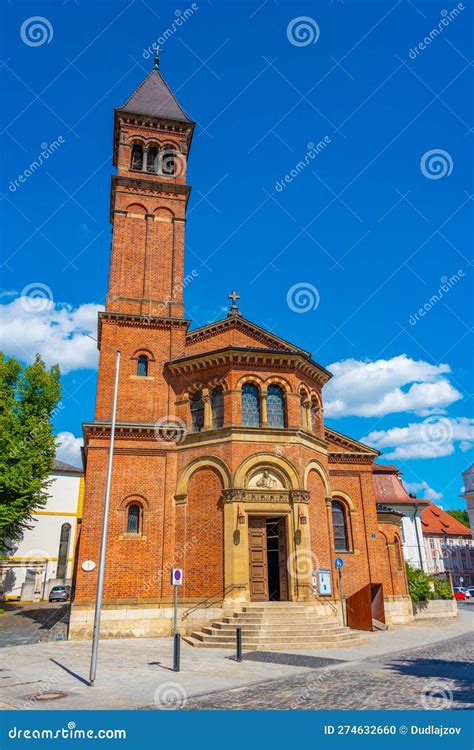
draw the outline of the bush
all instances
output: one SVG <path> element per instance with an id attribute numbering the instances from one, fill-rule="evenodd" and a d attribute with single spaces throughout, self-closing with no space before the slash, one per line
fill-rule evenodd
<path id="1" fill-rule="evenodd" d="M 406 563 L 406 568 L 409 592 L 413 603 L 438 599 L 453 599 L 450 583 L 436 579 L 432 579 L 422 571 L 413 567 L 408 563 Z"/>

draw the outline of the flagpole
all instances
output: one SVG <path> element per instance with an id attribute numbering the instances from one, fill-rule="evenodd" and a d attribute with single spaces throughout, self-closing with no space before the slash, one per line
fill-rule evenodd
<path id="1" fill-rule="evenodd" d="M 93 687 L 96 677 L 97 662 L 100 628 L 101 612 L 103 596 L 108 524 L 113 461 L 117 403 L 120 363 L 120 351 L 116 350 L 116 357 L 115 380 L 114 386 L 112 416 L 107 475 L 102 532 L 99 561 L 97 591 L 93 632 L 92 647 L 90 667 L 89 684 Z"/>

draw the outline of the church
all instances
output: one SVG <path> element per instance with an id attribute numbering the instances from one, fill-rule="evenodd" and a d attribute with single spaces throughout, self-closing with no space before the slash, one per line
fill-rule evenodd
<path id="1" fill-rule="evenodd" d="M 239 308 L 239 296 L 232 291 L 227 316 L 194 330 L 184 316 L 183 292 L 189 280 L 184 275 L 185 222 L 190 189 L 186 177 L 194 125 L 165 82 L 156 57 L 152 71 L 115 113 L 111 207 L 113 233 L 107 302 L 97 321 L 100 358 L 94 420 L 83 425 L 86 469 L 85 491 L 69 638 L 90 638 L 92 633 L 110 437 L 116 352 L 121 354 L 101 633 L 104 637 L 170 635 L 172 625 L 171 567 L 183 568 L 183 583 L 179 592 L 179 628 L 186 635 L 228 615 L 274 607 L 286 613 L 289 623 L 300 611 L 336 618 L 341 616 L 341 588 L 347 605 L 347 623 L 374 618 L 390 624 L 407 622 L 412 616 L 401 549 L 400 514 L 377 501 L 374 473 L 378 451 L 325 426 L 323 388 L 332 375 L 305 350 L 246 319 Z M 336 557 L 344 564 L 340 577 L 335 566 Z"/>

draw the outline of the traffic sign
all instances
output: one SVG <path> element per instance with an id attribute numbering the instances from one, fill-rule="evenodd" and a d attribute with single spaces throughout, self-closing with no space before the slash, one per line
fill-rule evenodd
<path id="1" fill-rule="evenodd" d="M 339 569 L 343 568 L 344 562 L 342 558 L 339 557 L 335 559 L 335 566 L 338 570 Z"/>
<path id="2" fill-rule="evenodd" d="M 183 573 L 182 569 L 176 568 L 172 568 L 171 571 L 171 584 L 175 586 L 182 585 L 183 581 Z"/>

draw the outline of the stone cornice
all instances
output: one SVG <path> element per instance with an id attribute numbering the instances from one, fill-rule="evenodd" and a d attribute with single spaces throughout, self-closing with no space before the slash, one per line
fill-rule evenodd
<path id="1" fill-rule="evenodd" d="M 222 490 L 223 503 L 259 503 L 263 504 L 268 503 L 309 503 L 309 492 L 302 490 L 274 490 L 270 489 L 266 490 L 247 489 L 237 488 L 230 488 Z"/>
<path id="2" fill-rule="evenodd" d="M 340 446 L 349 450 L 350 453 L 370 456 L 374 458 L 380 454 L 380 452 L 343 434 L 339 433 L 332 429 L 325 427 L 325 436 L 327 441 L 335 443 Z M 338 453 L 333 451 L 332 451 L 332 453 Z"/>
<path id="3" fill-rule="evenodd" d="M 369 465 L 373 463 L 374 457 L 365 453 L 345 452 L 329 452 L 328 457 L 329 463 L 338 463 L 361 464 L 367 464 Z"/>
<path id="4" fill-rule="evenodd" d="M 325 370 L 306 358 L 303 354 L 296 351 L 273 350 L 244 347 L 227 347 L 217 350 L 193 355 L 168 362 L 167 367 L 170 372 L 177 375 L 186 375 L 198 373 L 202 371 L 224 366 L 244 365 L 253 367 L 258 366 L 273 370 L 294 369 L 306 374 L 322 385 L 329 380 L 330 374 Z"/>
<path id="5" fill-rule="evenodd" d="M 101 337 L 102 321 L 111 321 L 117 323 L 122 326 L 146 328 L 155 329 L 159 328 L 164 329 L 174 326 L 188 328 L 190 321 L 181 318 L 167 317 L 159 317 L 145 314 L 117 312 L 106 310 L 98 313 L 98 342 L 100 343 Z"/>

